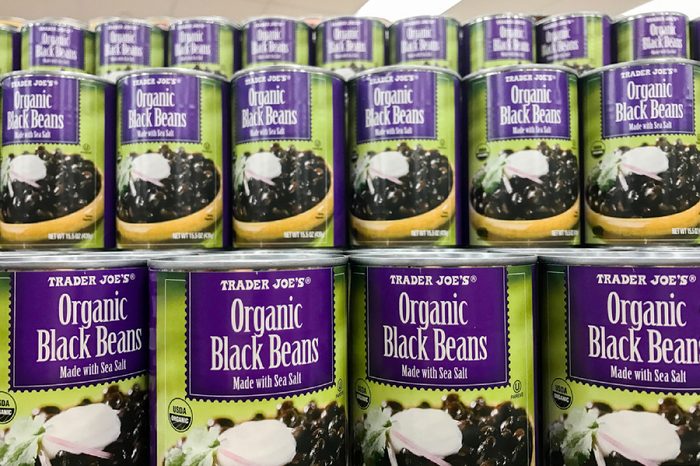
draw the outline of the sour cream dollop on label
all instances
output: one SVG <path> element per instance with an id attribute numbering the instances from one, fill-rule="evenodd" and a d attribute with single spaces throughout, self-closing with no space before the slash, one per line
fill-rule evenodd
<path id="1" fill-rule="evenodd" d="M 62 412 L 48 420 L 44 425 L 46 435 L 42 441 L 42 447 L 49 459 L 55 458 L 59 451 L 66 449 L 64 445 L 60 445 L 52 440 L 52 436 L 64 442 L 69 442 L 79 448 L 101 450 L 116 441 L 119 437 L 121 430 L 121 424 L 117 411 L 102 403 L 97 403 L 71 408 Z"/>
<path id="2" fill-rule="evenodd" d="M 631 173 L 653 177 L 668 170 L 669 168 L 669 161 L 666 153 L 662 150 L 655 146 L 647 146 L 634 148 L 624 153 L 621 158 L 620 168 L 624 175 L 628 175 Z"/>
<path id="3" fill-rule="evenodd" d="M 410 169 L 408 161 L 401 153 L 394 151 L 388 151 L 384 152 L 381 152 L 371 157 L 369 164 L 370 174 L 372 177 L 376 177 L 393 180 L 397 180 L 409 173 Z"/>
<path id="4" fill-rule="evenodd" d="M 505 167 L 506 173 L 509 177 L 516 176 L 523 178 L 540 178 L 548 174 L 549 168 L 547 157 L 537 150 L 522 150 L 509 155 L 506 159 L 506 165 Z"/>
<path id="5" fill-rule="evenodd" d="M 272 180 L 280 176 L 282 172 L 281 160 L 271 152 L 259 152 L 253 154 L 247 158 L 245 167 L 246 175 L 250 178 L 261 180 Z"/>
<path id="6" fill-rule="evenodd" d="M 155 152 L 142 154 L 134 158 L 132 162 L 131 171 L 133 177 L 155 184 L 160 181 L 169 177 L 171 172 L 171 168 L 167 159 L 160 153 Z"/>
<path id="7" fill-rule="evenodd" d="M 457 422 L 446 412 L 436 409 L 411 408 L 394 414 L 391 418 L 391 429 L 390 434 L 393 447 L 397 452 L 405 448 L 417 454 L 416 449 L 441 458 L 458 453 L 462 446 L 462 434 Z"/>
<path id="8" fill-rule="evenodd" d="M 217 463 L 221 466 L 240 466 L 240 462 L 233 458 L 237 457 L 249 464 L 253 464 L 257 466 L 282 466 L 291 462 L 296 455 L 296 441 L 290 428 L 278 420 L 263 420 L 246 422 L 223 432 L 219 437 L 220 446 L 217 455 Z"/>
<path id="9" fill-rule="evenodd" d="M 36 183 L 47 176 L 47 170 L 45 162 L 38 155 L 29 154 L 15 157 L 11 160 L 9 169 L 10 173 L 10 177 L 12 181 L 19 181 L 37 187 Z"/>

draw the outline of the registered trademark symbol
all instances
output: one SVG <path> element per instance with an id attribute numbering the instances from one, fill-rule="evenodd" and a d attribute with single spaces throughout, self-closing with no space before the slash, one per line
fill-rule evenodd
<path id="1" fill-rule="evenodd" d="M 477 281 L 477 277 L 473 275 L 471 276 L 470 277 L 470 282 L 475 283 Z"/>
<path id="2" fill-rule="evenodd" d="M 131 273 L 129 277 L 130 277 L 131 280 L 134 280 L 135 278 L 135 274 L 133 273 Z"/>
<path id="3" fill-rule="evenodd" d="M 690 283 L 695 283 L 696 281 L 696 275 L 690 275 L 689 278 Z"/>
<path id="4" fill-rule="evenodd" d="M 306 277 L 305 280 L 305 284 L 307 284 L 307 285 L 311 283 L 311 277 Z"/>

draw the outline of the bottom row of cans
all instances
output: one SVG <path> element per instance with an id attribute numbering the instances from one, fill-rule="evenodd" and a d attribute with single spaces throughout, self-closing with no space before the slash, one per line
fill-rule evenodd
<path id="1" fill-rule="evenodd" d="M 668 466 L 700 464 L 700 253 L 692 250 L 577 250 L 545 251 L 365 250 L 348 255 L 335 252 L 268 251 L 219 253 L 135 252 L 64 254 L 6 253 L 0 263 L 0 465 L 132 465 L 199 466 L 356 465 L 592 466 L 617 465 Z"/>

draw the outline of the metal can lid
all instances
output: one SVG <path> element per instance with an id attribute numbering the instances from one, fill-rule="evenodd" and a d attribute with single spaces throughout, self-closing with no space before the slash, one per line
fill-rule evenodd
<path id="1" fill-rule="evenodd" d="M 537 257 L 533 255 L 503 254 L 495 254 L 487 251 L 459 250 L 446 251 L 436 250 L 416 250 L 412 252 L 407 250 L 402 250 L 398 253 L 388 249 L 383 252 L 375 252 L 352 254 L 350 258 L 350 263 L 368 266 L 405 266 L 428 267 L 497 266 L 522 265 L 530 265 L 536 263 Z"/>
<path id="2" fill-rule="evenodd" d="M 310 251 L 306 253 L 288 252 L 281 250 L 267 250 L 252 254 L 248 251 L 239 251 L 215 253 L 196 256 L 180 256 L 163 259 L 150 260 L 149 265 L 152 269 L 167 271 L 233 271 L 242 269 L 263 270 L 324 267 L 341 266 L 347 264 L 347 257 L 342 254 L 327 254 Z"/>

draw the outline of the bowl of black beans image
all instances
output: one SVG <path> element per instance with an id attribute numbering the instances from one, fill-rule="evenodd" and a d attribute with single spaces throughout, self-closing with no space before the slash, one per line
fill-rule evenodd
<path id="1" fill-rule="evenodd" d="M 622 146 L 606 152 L 588 174 L 585 192 L 586 220 L 594 235 L 601 237 L 636 240 L 671 237 L 674 230 L 683 229 L 694 230 L 700 223 L 700 153 L 696 145 L 688 145 L 661 137 L 653 144 L 634 147 Z"/>
<path id="2" fill-rule="evenodd" d="M 75 153 L 64 153 L 60 149 L 48 150 L 40 145 L 33 153 L 11 154 L 3 158 L 0 170 L 0 236 L 7 242 L 29 243 L 47 240 L 51 234 L 71 235 L 94 229 L 104 214 L 104 184 L 103 175 L 92 161 Z"/>
<path id="3" fill-rule="evenodd" d="M 213 228 L 223 213 L 223 197 L 222 174 L 213 161 L 202 154 L 162 145 L 159 150 L 140 154 L 126 154 L 118 161 L 117 226 L 120 241 L 125 243 L 166 242 L 182 235 L 206 231 Z"/>

